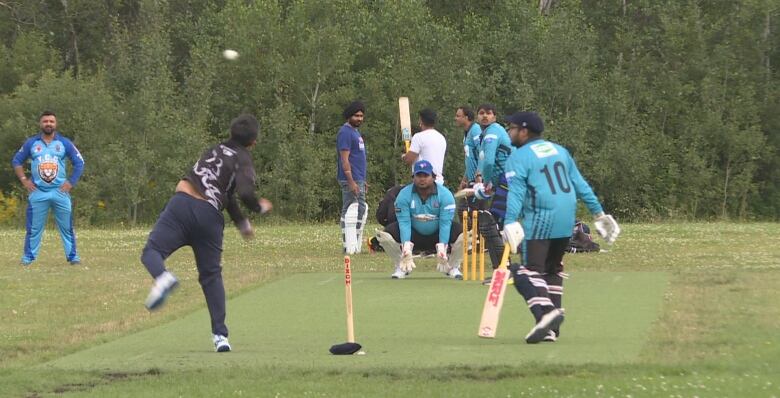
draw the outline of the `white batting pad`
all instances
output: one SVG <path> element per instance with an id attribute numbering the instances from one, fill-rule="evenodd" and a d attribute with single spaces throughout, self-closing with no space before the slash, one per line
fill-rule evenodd
<path id="1" fill-rule="evenodd" d="M 392 236 L 388 233 L 377 229 L 376 234 L 377 239 L 384 250 L 390 258 L 396 268 L 400 266 L 401 254 L 400 243 L 394 240 Z"/>
<path id="2" fill-rule="evenodd" d="M 360 253 L 362 251 L 363 237 L 363 233 L 366 225 L 369 208 L 367 204 L 365 204 L 364 212 L 359 224 L 356 226 L 357 232 L 357 246 L 356 253 Z"/>
<path id="3" fill-rule="evenodd" d="M 456 240 L 451 246 L 451 249 L 449 259 L 449 265 L 451 269 L 459 269 L 461 265 L 463 258 L 463 253 L 464 235 L 461 233 Z"/>
<path id="4" fill-rule="evenodd" d="M 343 232 L 344 236 L 344 243 L 345 253 L 349 255 L 355 254 L 358 249 L 357 235 L 358 213 L 358 202 L 353 202 L 347 209 L 344 218 L 344 228 Z"/>

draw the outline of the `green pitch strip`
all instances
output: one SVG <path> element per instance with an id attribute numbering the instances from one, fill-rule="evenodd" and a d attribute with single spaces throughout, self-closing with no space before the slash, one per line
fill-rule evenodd
<path id="1" fill-rule="evenodd" d="M 386 273 L 356 273 L 353 286 L 356 340 L 363 345 L 366 356 L 331 356 L 328 351 L 329 346 L 346 341 L 343 274 L 298 274 L 251 291 L 228 301 L 228 324 L 233 352 L 222 354 L 213 353 L 208 316 L 204 309 L 178 320 L 55 360 L 43 366 L 70 369 L 140 371 L 152 368 L 168 370 L 222 366 L 245 367 L 291 367 L 309 369 L 363 369 L 377 367 L 415 367 L 520 365 L 532 361 L 556 363 L 627 363 L 635 360 L 659 311 L 669 276 L 659 272 L 575 272 L 565 284 L 564 306 L 567 310 L 561 338 L 557 343 L 526 345 L 523 338 L 532 326 L 532 318 L 521 297 L 511 285 L 508 290 L 496 339 L 480 339 L 476 335 L 487 287 L 477 283 L 451 280 L 434 273 L 414 273 L 410 279 L 392 281 Z M 152 316 L 167 316 L 164 309 Z"/>

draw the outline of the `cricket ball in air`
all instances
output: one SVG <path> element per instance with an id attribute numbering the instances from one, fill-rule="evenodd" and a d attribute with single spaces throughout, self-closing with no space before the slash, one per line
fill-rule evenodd
<path id="1" fill-rule="evenodd" d="M 222 54 L 225 59 L 230 60 L 235 60 L 239 57 L 239 53 L 237 51 L 230 49 L 225 49 Z"/>

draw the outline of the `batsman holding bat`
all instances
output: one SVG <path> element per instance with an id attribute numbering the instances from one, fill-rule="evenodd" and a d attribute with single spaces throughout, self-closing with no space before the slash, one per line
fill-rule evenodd
<path id="1" fill-rule="evenodd" d="M 190 171 L 178 183 L 174 194 L 159 217 L 149 236 L 141 257 L 142 262 L 155 281 L 146 300 L 145 306 L 151 311 L 161 308 L 168 296 L 178 284 L 177 278 L 166 269 L 164 262 L 173 252 L 184 246 L 192 246 L 200 281 L 210 315 L 214 346 L 217 352 L 226 352 L 232 350 L 228 340 L 228 329 L 225 324 L 226 312 L 225 292 L 221 272 L 221 260 L 224 224 L 222 210 L 226 209 L 242 236 L 248 239 L 253 236 L 253 229 L 239 208 L 239 199 L 249 210 L 263 214 L 271 210 L 272 202 L 255 196 L 255 174 L 249 149 L 255 146 L 259 129 L 258 121 L 253 115 L 241 115 L 231 122 L 229 140 L 207 149 Z"/>
<path id="2" fill-rule="evenodd" d="M 478 162 L 476 172 L 476 182 L 473 187 L 474 195 L 477 200 L 490 200 L 490 209 L 486 211 L 480 211 L 478 222 L 479 231 L 484 237 L 493 268 L 498 268 L 500 264 L 503 250 L 503 244 L 499 232 L 503 227 L 506 208 L 507 184 L 505 177 L 505 167 L 507 160 L 512 152 L 512 146 L 507 132 L 496 120 L 496 108 L 494 104 L 487 103 L 479 106 L 477 112 L 477 119 L 483 130 L 478 151 Z M 485 280 L 484 284 L 489 284 L 489 280 Z"/>
<path id="3" fill-rule="evenodd" d="M 546 341 L 556 341 L 564 315 L 561 307 L 563 291 L 563 266 L 562 259 L 570 239 L 575 221 L 576 203 L 578 198 L 584 201 L 588 209 L 595 217 L 594 224 L 600 235 L 611 245 L 622 232 L 613 217 L 605 214 L 593 190 L 581 175 L 572 157 L 566 149 L 541 137 L 544 127 L 542 119 L 535 112 L 519 112 L 507 117 L 512 145 L 517 147 L 508 159 L 506 177 L 509 188 L 505 222 L 502 235 L 514 254 L 522 244 L 523 264 L 513 272 L 514 286 L 525 299 L 537 323 L 524 339 L 530 344 Z"/>

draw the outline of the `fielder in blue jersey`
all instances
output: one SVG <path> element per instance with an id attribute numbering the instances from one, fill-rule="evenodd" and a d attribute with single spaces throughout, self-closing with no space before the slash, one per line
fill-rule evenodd
<path id="1" fill-rule="evenodd" d="M 84 163 L 82 156 L 73 143 L 58 132 L 56 116 L 53 112 L 44 111 L 39 118 L 40 132 L 26 140 L 12 160 L 12 166 L 17 177 L 28 191 L 28 206 L 26 212 L 26 233 L 24 241 L 24 251 L 20 262 L 26 266 L 30 264 L 37 258 L 49 210 L 53 209 L 56 223 L 62 240 L 66 259 L 70 264 L 77 265 L 81 261 L 77 251 L 76 236 L 73 228 L 72 205 L 70 191 L 77 183 L 83 171 Z M 31 177 L 27 179 L 24 169 L 27 159 L 31 159 Z M 70 177 L 67 176 L 66 159 L 70 160 L 72 167 Z"/>
<path id="2" fill-rule="evenodd" d="M 496 122 L 496 106 L 488 103 L 478 106 L 477 119 L 483 130 L 481 136 L 476 180 L 477 182 L 474 186 L 476 200 L 490 200 L 490 211 L 480 211 L 478 221 L 479 231 L 484 237 L 493 268 L 499 267 L 503 249 L 503 244 L 499 232 L 503 226 L 506 207 L 507 185 L 504 174 L 506 162 L 512 152 L 512 148 L 509 136 L 504 128 Z M 489 279 L 484 282 L 489 284 Z"/>
<path id="3" fill-rule="evenodd" d="M 541 137 L 544 127 L 542 119 L 535 112 L 519 112 L 507 117 L 512 144 L 517 148 L 508 159 L 506 176 L 509 191 L 503 237 L 515 254 L 522 245 L 523 262 L 521 266 L 513 268 L 514 286 L 525 299 L 537 323 L 526 337 L 526 342 L 531 344 L 543 341 L 556 341 L 564 315 L 561 307 L 563 290 L 563 266 L 562 259 L 570 239 L 575 220 L 577 198 L 583 200 L 591 213 L 596 216 L 595 225 L 600 234 L 611 244 L 621 232 L 619 227 L 612 216 L 604 214 L 602 207 L 592 189 L 579 172 L 573 159 L 566 149 Z"/>
<path id="4" fill-rule="evenodd" d="M 426 160 L 418 160 L 413 167 L 413 182 L 401 189 L 395 201 L 395 210 L 397 221 L 387 224 L 383 231 L 377 231 L 377 241 L 394 262 L 395 268 L 392 279 L 403 279 L 415 268 L 413 253 L 436 251 L 437 261 L 437 270 L 455 279 L 463 279 L 459 269 L 462 258 L 463 241 L 461 224 L 453 221 L 456 206 L 453 194 L 442 184 L 435 182 L 435 175 L 431 163 Z"/>

